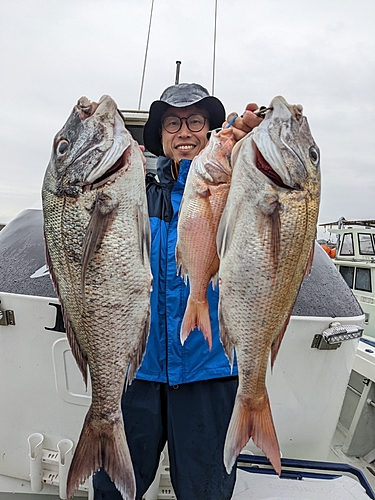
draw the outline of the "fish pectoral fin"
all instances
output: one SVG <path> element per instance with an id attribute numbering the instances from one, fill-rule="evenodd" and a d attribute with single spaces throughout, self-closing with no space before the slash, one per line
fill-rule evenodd
<path id="1" fill-rule="evenodd" d="M 266 390 L 263 397 L 257 400 L 243 395 L 238 391 L 232 415 L 227 432 L 224 450 L 224 464 L 229 475 L 234 465 L 239 454 L 251 437 L 256 446 L 261 449 L 270 461 L 276 472 L 280 477 L 281 471 L 281 466 L 280 451 L 272 416 L 268 396 Z"/>
<path id="2" fill-rule="evenodd" d="M 271 253 L 273 261 L 275 268 L 279 265 L 280 248 L 280 240 L 281 226 L 279 210 L 279 205 L 270 217 L 271 221 Z"/>
<path id="3" fill-rule="evenodd" d="M 86 231 L 83 243 L 82 252 L 81 286 L 83 300 L 85 303 L 85 284 L 87 268 L 95 253 L 99 248 L 111 222 L 112 222 L 118 206 L 118 201 L 105 193 L 99 191 L 96 198 L 93 211 L 88 225 Z"/>
<path id="4" fill-rule="evenodd" d="M 263 242 L 268 244 L 270 248 L 270 254 L 272 258 L 272 264 L 274 269 L 277 269 L 279 260 L 280 248 L 280 234 L 281 230 L 280 211 L 280 206 L 278 196 L 272 193 L 265 196 L 258 202 L 258 206 L 260 214 L 258 221 L 258 230 Z"/>
<path id="5" fill-rule="evenodd" d="M 208 198 L 211 194 L 211 192 L 209 188 L 207 187 L 203 188 L 203 187 L 200 189 L 195 191 L 196 195 L 200 197 L 201 198 Z"/>
<path id="6" fill-rule="evenodd" d="M 138 232 L 139 238 L 139 245 L 141 254 L 142 264 L 145 264 L 150 258 L 151 237 L 149 221 L 148 215 L 144 209 L 144 205 L 139 201 L 137 209 Z"/>

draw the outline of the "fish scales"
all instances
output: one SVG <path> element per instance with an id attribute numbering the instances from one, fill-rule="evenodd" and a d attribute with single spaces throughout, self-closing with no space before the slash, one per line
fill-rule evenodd
<path id="1" fill-rule="evenodd" d="M 115 103 L 109 96 L 104 96 L 97 104 L 81 99 L 63 128 L 57 135 L 50 163 L 47 169 L 42 191 L 47 259 L 53 281 L 62 305 L 65 326 L 73 354 L 86 382 L 88 364 L 92 387 L 92 402 L 86 417 L 69 472 L 67 489 L 69 498 L 88 476 L 104 467 L 125 500 L 135 499 L 135 479 L 125 435 L 120 403 L 126 377 L 130 383 L 143 357 L 149 326 L 149 303 L 151 276 L 148 254 L 150 239 L 143 165 L 139 148 L 123 125 Z M 59 147 L 67 137 L 69 144 L 62 155 L 58 155 Z"/>
<path id="2" fill-rule="evenodd" d="M 190 168 L 180 209 L 178 223 L 178 239 L 176 249 L 176 261 L 181 274 L 186 280 L 188 276 L 190 287 L 190 292 L 180 332 L 181 341 L 183 344 L 191 331 L 197 328 L 201 331 L 208 342 L 210 349 L 212 345 L 212 337 L 207 296 L 207 288 L 211 280 L 215 281 L 219 266 L 216 243 L 217 228 L 225 205 L 229 189 L 231 177 L 230 154 L 235 143 L 232 129 L 221 129 L 212 132 L 209 142 L 204 149 L 193 161 Z"/>
<path id="3" fill-rule="evenodd" d="M 224 462 L 228 473 L 232 468 L 238 455 L 250 438 L 267 455 L 279 475 L 281 471 L 280 452 L 266 388 L 266 375 L 268 360 L 271 352 L 271 367 L 274 362 L 303 279 L 311 264 L 320 197 L 319 150 L 312 136 L 300 106 L 291 106 L 280 96 L 271 102 L 272 111 L 268 112 L 264 121 L 238 144 L 233 151 L 233 173 L 230 191 L 218 232 L 218 244 L 220 259 L 219 281 L 220 285 L 219 317 L 221 339 L 229 359 L 233 362 L 233 352 L 235 348 L 239 373 L 239 385 L 234 408 L 227 434 L 224 452 Z"/>

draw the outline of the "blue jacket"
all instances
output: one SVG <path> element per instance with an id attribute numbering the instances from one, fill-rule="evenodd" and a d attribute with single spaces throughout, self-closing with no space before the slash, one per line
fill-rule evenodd
<path id="1" fill-rule="evenodd" d="M 151 295 L 151 326 L 144 359 L 136 375 L 137 379 L 162 382 L 174 385 L 201 380 L 237 375 L 237 366 L 231 369 L 219 338 L 218 323 L 218 289 L 214 290 L 210 284 L 208 288 L 208 295 L 213 342 L 211 352 L 201 332 L 197 330 L 192 331 L 182 347 L 180 340 L 180 328 L 189 293 L 189 287 L 177 273 L 175 254 L 177 231 L 178 213 L 190 164 L 189 160 L 181 160 L 177 181 L 173 179 L 171 171 L 172 160 L 160 156 L 157 163 L 157 179 L 152 173 L 146 176 L 148 206 L 150 219 L 152 241 L 151 246 L 151 266 L 153 277 L 153 289 Z"/>

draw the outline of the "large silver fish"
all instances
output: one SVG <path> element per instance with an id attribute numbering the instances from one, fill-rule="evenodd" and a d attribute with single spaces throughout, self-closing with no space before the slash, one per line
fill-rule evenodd
<path id="1" fill-rule="evenodd" d="M 55 137 L 51 159 L 46 171 L 42 191 L 47 263 L 62 307 L 67 335 L 73 354 L 86 382 L 89 368 L 92 385 L 92 403 L 87 413 L 68 476 L 67 493 L 70 498 L 80 484 L 93 473 L 104 467 L 125 500 L 135 499 L 135 477 L 125 435 L 120 403 L 125 381 L 131 382 L 142 359 L 149 330 L 149 300 L 151 284 L 149 257 L 150 234 L 145 189 L 144 170 L 140 149 L 127 130 L 112 98 L 104 95 L 97 104 L 84 97 L 79 100 L 63 128 Z"/>
<path id="2" fill-rule="evenodd" d="M 231 470 L 240 451 L 251 438 L 270 460 L 277 473 L 281 473 L 280 452 L 273 421 L 266 386 L 266 372 L 270 351 L 272 367 L 275 360 L 303 279 L 311 266 L 320 198 L 320 154 L 300 105 L 290 105 L 281 97 L 275 97 L 272 102 L 263 122 L 234 147 L 232 156 L 233 172 L 231 186 L 226 205 L 218 230 L 218 250 L 221 262 L 219 272 L 220 293 L 219 314 L 221 339 L 227 355 L 232 363 L 235 349 L 239 371 L 239 384 L 234 409 L 227 433 L 224 452 L 224 461 L 227 471 Z"/>

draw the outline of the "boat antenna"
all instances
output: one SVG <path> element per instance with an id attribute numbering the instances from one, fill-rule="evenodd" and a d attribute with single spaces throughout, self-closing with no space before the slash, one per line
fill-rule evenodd
<path id="1" fill-rule="evenodd" d="M 216 43 L 217 23 L 217 0 L 215 0 L 215 5 L 214 24 L 214 32 L 213 51 L 213 62 L 212 81 L 212 88 L 211 95 L 214 95 L 215 77 L 216 54 Z"/>
<path id="2" fill-rule="evenodd" d="M 175 85 L 179 84 L 180 69 L 181 63 L 182 65 L 181 61 L 176 61 L 176 72 L 175 81 Z"/>
<path id="3" fill-rule="evenodd" d="M 147 38 L 145 54 L 144 61 L 142 77 L 140 92 L 139 98 L 138 109 L 139 111 L 141 108 L 141 103 L 143 92 L 144 81 L 145 75 L 146 64 L 148 52 L 149 43 L 151 27 L 152 17 L 153 12 L 154 0 L 152 0 L 151 5 L 150 17 L 149 22 L 148 34 Z"/>

